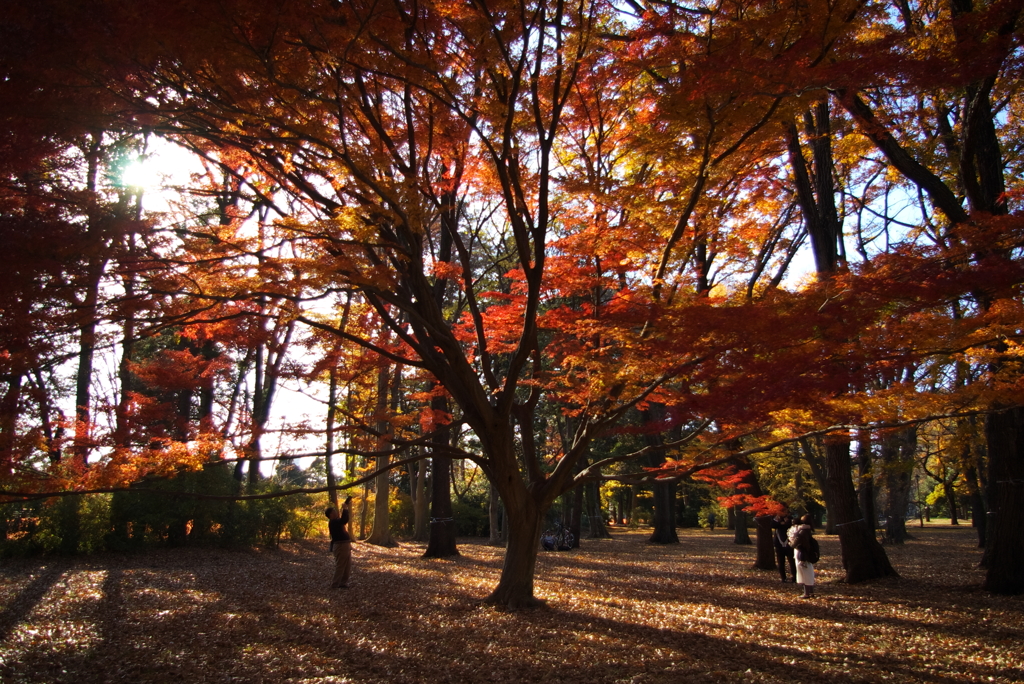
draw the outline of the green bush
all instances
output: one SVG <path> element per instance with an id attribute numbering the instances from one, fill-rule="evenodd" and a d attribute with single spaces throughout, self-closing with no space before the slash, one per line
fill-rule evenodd
<path id="1" fill-rule="evenodd" d="M 457 526 L 457 535 L 473 537 L 485 536 L 489 534 L 489 516 L 487 502 L 469 498 L 465 501 L 454 500 L 452 504 L 452 510 Z"/>

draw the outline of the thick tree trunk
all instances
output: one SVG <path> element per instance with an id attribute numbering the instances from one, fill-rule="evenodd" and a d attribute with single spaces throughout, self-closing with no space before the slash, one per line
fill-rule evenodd
<path id="1" fill-rule="evenodd" d="M 600 489 L 597 482 L 588 482 L 585 486 L 586 501 L 589 523 L 589 538 L 593 539 L 602 538 L 610 538 L 611 536 L 606 527 L 601 509 L 600 494 Z"/>
<path id="2" fill-rule="evenodd" d="M 860 510 L 853 485 L 851 471 L 850 444 L 849 440 L 838 438 L 825 443 L 825 457 L 826 485 L 831 493 L 832 506 L 829 510 L 829 518 L 835 520 L 835 527 L 839 535 L 843 567 L 845 571 L 845 581 L 855 583 L 888 576 L 899 576 L 892 567 L 884 550 L 875 537 L 873 526 L 868 525 Z"/>
<path id="3" fill-rule="evenodd" d="M 674 481 L 655 480 L 652 486 L 653 494 L 653 532 L 648 542 L 659 544 L 670 544 L 679 542 L 675 524 L 675 499 L 676 485 Z M 649 466 L 654 467 L 661 466 L 665 461 L 662 434 L 652 432 L 645 435 L 645 443 L 652 449 L 649 459 Z M 649 429 L 662 423 L 665 415 L 665 408 L 662 404 L 652 403 L 649 409 L 642 413 L 643 425 Z"/>
<path id="4" fill-rule="evenodd" d="M 484 602 L 514 610 L 538 606 L 545 603 L 534 597 L 534 577 L 543 517 L 543 513 L 528 499 L 511 506 L 506 505 L 506 522 L 508 529 L 508 542 L 499 584 Z"/>
<path id="5" fill-rule="evenodd" d="M 756 533 L 756 546 L 757 554 L 754 569 L 769 570 L 773 570 L 777 569 L 773 537 L 773 531 L 771 525 L 772 517 L 768 515 L 759 515 L 754 518 Z"/>
<path id="6" fill-rule="evenodd" d="M 679 542 L 675 524 L 675 505 L 676 483 L 672 481 L 655 481 L 653 485 L 654 511 L 654 529 L 648 542 L 659 544 L 671 544 Z"/>
<path id="7" fill-rule="evenodd" d="M 985 589 L 997 594 L 1012 595 L 1024 593 L 1024 408 L 1015 408 L 991 414 L 986 419 L 985 432 L 988 448 L 991 516 L 985 557 L 988 570 L 984 584 Z"/>

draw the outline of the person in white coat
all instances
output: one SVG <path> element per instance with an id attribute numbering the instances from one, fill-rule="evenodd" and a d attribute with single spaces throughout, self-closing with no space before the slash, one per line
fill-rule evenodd
<path id="1" fill-rule="evenodd" d="M 795 550 L 796 568 L 796 583 L 803 586 L 803 594 L 801 598 L 809 599 L 814 596 L 815 575 L 814 564 L 807 560 L 807 555 L 810 550 L 813 533 L 810 516 L 805 514 L 800 519 L 798 524 L 790 528 L 788 534 L 790 545 Z"/>

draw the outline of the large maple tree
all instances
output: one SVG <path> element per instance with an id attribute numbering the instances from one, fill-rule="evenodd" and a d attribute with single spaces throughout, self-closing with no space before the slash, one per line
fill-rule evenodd
<path id="1" fill-rule="evenodd" d="M 1019 226 L 1006 199 L 1015 191 L 998 169 L 999 136 L 1011 136 L 988 99 L 997 91 L 1014 112 L 1016 5 L 998 2 L 978 11 L 958 1 L 934 15 L 906 8 L 901 16 L 858 2 L 820 3 L 612 4 L 559 0 L 529 2 L 337 2 L 246 0 L 218 3 L 108 0 L 84 10 L 62 2 L 44 3 L 69 31 L 62 67 L 115 102 L 119 121 L 187 144 L 241 184 L 240 164 L 264 181 L 248 185 L 259 227 L 241 215 L 186 231 L 192 264 L 232 263 L 231 269 L 169 269 L 160 281 L 179 298 L 169 320 L 181 326 L 252 316 L 262 340 L 299 322 L 314 329 L 331 354 L 365 355 L 352 365 L 378 370 L 371 454 L 429 441 L 431 454 L 472 459 L 500 493 L 511 523 L 505 566 L 490 601 L 511 607 L 534 604 L 533 575 L 544 512 L 570 486 L 599 476 L 605 461 L 579 467 L 596 437 L 609 435 L 634 409 L 647 416 L 648 448 L 629 455 L 669 457 L 652 478 L 676 477 L 733 462 L 782 440 L 832 433 L 828 479 L 841 525 L 859 523 L 848 458 L 850 428 L 890 428 L 960 411 L 997 409 L 987 421 L 999 514 L 991 589 L 1014 591 L 1013 561 L 1024 547 L 1012 491 L 1019 467 L 1016 357 L 1019 317 Z M 847 264 L 842 234 L 846 198 L 859 197 L 862 213 L 879 207 L 869 168 L 893 169 L 920 192 L 921 226 L 912 225 L 899 247 Z M 987 363 L 989 381 L 959 388 L 913 381 L 877 383 L 898 367 L 952 360 Z M 432 387 L 422 395 L 419 439 L 389 409 L 389 366 Z M 862 525 L 842 538 L 850 580 L 884 575 L 888 562 Z M 809 236 L 820 277 L 797 293 L 778 286 L 804 236 Z M 933 137 L 919 130 L 914 95 L 941 91 L 963 119 L 942 114 Z M 552 449 L 540 427 L 553 406 L 573 428 Z M 447 436 L 453 425 L 469 426 L 480 450 L 459 449 Z M 363 313 L 355 320 L 320 304 L 340 298 Z M 943 139 L 949 155 L 941 171 L 927 168 Z M 249 452 L 255 468 L 260 450 L 256 423 Z M 886 224 L 906 217 L 882 212 Z"/>

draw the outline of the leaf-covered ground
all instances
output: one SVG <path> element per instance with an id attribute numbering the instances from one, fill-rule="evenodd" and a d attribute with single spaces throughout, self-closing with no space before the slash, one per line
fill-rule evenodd
<path id="1" fill-rule="evenodd" d="M 838 540 L 823 536 L 817 600 L 800 600 L 794 584 L 782 584 L 775 573 L 753 570 L 754 549 L 732 545 L 731 533 L 683 530 L 679 546 L 649 546 L 644 532 L 617 532 L 612 540 L 585 541 L 582 550 L 540 554 L 536 594 L 549 602 L 545 608 L 511 614 L 479 603 L 498 579 L 502 550 L 463 539 L 460 559 L 441 561 L 420 559 L 424 546 L 410 542 L 392 550 L 355 543 L 353 585 L 347 590 L 327 589 L 333 562 L 323 542 L 288 543 L 276 551 L 167 550 L 138 555 L 103 555 L 72 560 L 51 559 L 7 561 L 0 571 L 0 682 L 249 682 L 818 682 L 1024 682 L 1024 597 L 996 597 L 983 593 L 973 530 L 939 525 L 912 530 L 917 540 L 888 550 L 903 579 L 849 586 L 839 582 Z"/>

